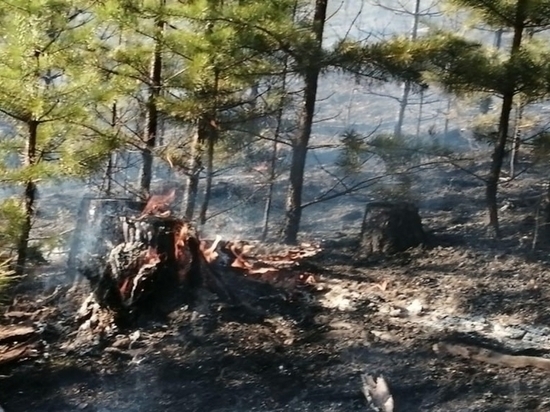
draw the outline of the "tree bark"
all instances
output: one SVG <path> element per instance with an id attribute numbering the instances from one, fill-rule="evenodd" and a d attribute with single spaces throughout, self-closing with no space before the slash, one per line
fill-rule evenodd
<path id="1" fill-rule="evenodd" d="M 213 101 L 213 106 L 206 118 L 205 126 L 206 128 L 207 150 L 206 157 L 206 176 L 203 200 L 199 214 L 199 221 L 200 225 L 204 225 L 206 222 L 206 216 L 208 209 L 211 195 L 211 191 L 214 173 L 214 158 L 215 146 L 219 137 L 218 132 L 218 127 L 216 122 L 217 116 L 220 73 L 216 67 L 214 70 Z"/>
<path id="2" fill-rule="evenodd" d="M 516 81 L 513 81 L 503 95 L 503 100 L 499 122 L 498 133 L 498 141 L 495 143 L 490 170 L 486 184 L 486 197 L 489 219 L 489 228 L 495 237 L 500 237 L 500 230 L 499 226 L 497 201 L 498 185 L 504 158 L 509 128 L 510 115 L 516 90 Z M 528 0 L 519 0 L 517 4 L 515 25 L 510 57 L 511 61 L 519 53 L 521 46 L 523 33 L 525 26 L 525 13 Z"/>
<path id="3" fill-rule="evenodd" d="M 319 77 L 321 69 L 320 60 L 328 0 L 316 0 L 313 22 L 313 33 L 317 44 L 315 52 L 310 57 L 304 77 L 304 102 L 301 115 L 298 136 L 292 140 L 292 154 L 286 210 L 286 219 L 283 231 L 283 241 L 287 244 L 296 244 L 302 213 L 302 195 L 304 175 L 308 146 L 312 128 L 315 108 Z"/>
<path id="4" fill-rule="evenodd" d="M 187 182 L 185 191 L 183 204 L 184 216 L 187 220 L 192 220 L 195 210 L 198 193 L 200 173 L 202 169 L 203 146 L 203 142 L 207 139 L 205 123 L 205 120 L 201 118 L 198 122 L 197 130 L 193 137 L 191 144 L 191 154 L 189 162 Z"/>
<path id="5" fill-rule="evenodd" d="M 28 246 L 34 213 L 37 188 L 36 183 L 31 178 L 25 183 L 24 200 L 24 212 L 25 214 L 21 229 L 19 240 L 17 246 L 17 257 L 15 271 L 15 275 L 20 276 L 24 274 L 27 257 Z M 30 121 L 28 124 L 28 138 L 27 140 L 24 164 L 28 169 L 36 164 L 37 137 L 39 121 Z"/>
<path id="6" fill-rule="evenodd" d="M 158 125 L 158 114 L 157 101 L 161 91 L 162 69 L 162 51 L 161 38 L 163 34 L 165 22 L 160 17 L 156 23 L 159 37 L 155 41 L 150 77 L 149 94 L 147 104 L 145 140 L 145 146 L 142 153 L 142 169 L 140 179 L 140 189 L 143 195 L 147 196 L 150 191 L 150 187 L 152 179 L 153 161 L 153 151 L 156 145 Z M 166 0 L 161 0 L 161 5 L 164 6 Z"/>
<path id="7" fill-rule="evenodd" d="M 117 158 L 117 153 L 115 152 L 109 154 L 108 162 L 105 175 L 105 181 L 106 185 L 105 192 L 106 196 L 111 196 L 112 189 L 113 175 L 113 170 L 116 164 Z M 116 132 L 117 114 L 117 105 L 116 101 L 112 104 L 111 115 L 111 124 L 114 133 Z"/>
<path id="8" fill-rule="evenodd" d="M 510 158 L 510 178 L 514 178 L 516 173 L 516 167 L 518 162 L 519 152 L 521 144 L 521 123 L 523 119 L 523 115 L 525 106 L 521 101 L 517 106 L 516 124 L 515 124 L 512 144 Z"/>

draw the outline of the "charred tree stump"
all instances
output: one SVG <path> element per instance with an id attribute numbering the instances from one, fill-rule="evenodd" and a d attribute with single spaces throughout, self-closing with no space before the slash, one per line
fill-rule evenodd
<path id="1" fill-rule="evenodd" d="M 177 308 L 187 304 L 192 305 L 203 297 L 202 292 L 207 291 L 212 292 L 229 304 L 239 304 L 238 300 L 225 284 L 221 276 L 206 259 L 201 249 L 202 245 L 194 227 L 186 220 L 174 217 L 164 210 L 153 210 L 154 214 L 146 214 L 147 206 L 137 218 L 122 214 L 116 216 L 116 210 L 91 223 L 96 240 L 77 249 L 78 253 L 76 266 L 78 273 L 88 279 L 92 288 L 93 299 L 89 299 L 85 304 L 89 309 L 83 308 L 79 316 L 84 321 L 94 316 L 90 313 L 100 307 L 112 312 L 114 323 L 122 326 L 133 322 L 139 315 L 147 313 L 165 315 Z"/>
<path id="2" fill-rule="evenodd" d="M 361 230 L 360 241 L 362 252 L 366 255 L 374 255 L 398 253 L 419 245 L 425 243 L 425 235 L 417 207 L 411 203 L 403 202 L 398 203 L 382 202 L 375 202 L 367 204 L 364 216 Z"/>

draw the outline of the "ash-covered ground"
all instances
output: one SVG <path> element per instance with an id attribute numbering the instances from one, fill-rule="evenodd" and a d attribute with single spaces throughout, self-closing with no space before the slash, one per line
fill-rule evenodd
<path id="1" fill-rule="evenodd" d="M 0 369 L 0 404 L 7 412 L 28 411 L 339 411 L 368 410 L 361 389 L 362 372 L 385 376 L 395 401 L 395 411 L 550 411 L 550 388 L 545 372 L 534 368 L 511 368 L 459 357 L 438 355 L 432 345 L 470 333 L 500 342 L 502 350 L 546 356 L 550 331 L 548 246 L 540 230 L 537 248 L 531 248 L 543 191 L 539 171 L 531 170 L 516 180 L 502 183 L 500 202 L 503 237 L 498 243 L 485 235 L 484 187 L 481 181 L 447 164 L 419 172 L 411 189 L 418 202 L 426 231 L 430 234 L 430 245 L 377 261 L 362 259 L 357 252 L 357 238 L 365 199 L 344 197 L 316 205 L 305 215 L 303 240 L 318 240 L 323 252 L 302 262 L 304 270 L 316 274 L 316 286 L 293 299 L 250 302 L 268 313 L 263 322 L 246 319 L 214 309 L 199 314 L 182 307 L 163 321 L 146 323 L 89 346 L 76 349 L 70 345 L 78 328 L 74 316 L 87 291 L 85 287 L 70 290 L 73 280 L 63 271 L 63 254 L 49 256 L 51 263 L 34 268 L 31 275 L 17 288 L 15 300 L 4 311 L 1 324 L 31 324 L 41 329 L 41 348 L 36 357 Z M 207 230 L 226 236 L 254 238 L 262 207 L 250 204 L 211 223 Z M 271 243 L 264 250 L 282 248 Z M 57 202 L 58 212 L 63 211 L 63 203 Z"/>

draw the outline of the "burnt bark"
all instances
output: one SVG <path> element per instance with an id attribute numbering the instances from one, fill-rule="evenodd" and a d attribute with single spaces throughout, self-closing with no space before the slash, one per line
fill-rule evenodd
<path id="1" fill-rule="evenodd" d="M 415 205 L 405 202 L 398 203 L 382 202 L 375 202 L 367 204 L 361 230 L 361 253 L 367 255 L 391 254 L 404 251 L 410 248 L 418 246 L 425 243 L 426 239 L 418 209 Z"/>
<path id="2" fill-rule="evenodd" d="M 18 277 L 24 273 L 27 257 L 28 247 L 33 218 L 35 213 L 35 205 L 37 190 L 36 182 L 31 178 L 25 183 L 24 198 L 24 217 L 17 246 L 17 258 L 14 272 Z M 24 166 L 30 168 L 36 164 L 37 160 L 36 156 L 37 148 L 37 138 L 39 121 L 30 121 L 28 124 L 28 135 L 25 153 Z"/>
<path id="3" fill-rule="evenodd" d="M 486 200 L 489 218 L 489 228 L 494 237 L 500 237 L 500 230 L 499 226 L 497 197 L 499 180 L 506 151 L 506 145 L 508 138 L 510 116 L 514 98 L 516 91 L 516 81 L 512 81 L 503 94 L 503 99 L 498 128 L 498 138 L 495 144 L 489 173 L 486 183 Z M 525 18 L 527 3 L 528 0 L 519 0 L 517 4 L 515 25 L 510 58 L 512 61 L 520 51 L 525 25 Z"/>
<path id="4" fill-rule="evenodd" d="M 298 135 L 292 141 L 292 152 L 288 193 L 287 193 L 286 216 L 283 231 L 283 241 L 287 244 L 296 244 L 299 230 L 302 212 L 302 195 L 304 179 L 304 174 L 308 148 L 314 116 L 319 77 L 322 66 L 321 59 L 323 34 L 326 18 L 328 0 L 316 0 L 312 29 L 316 42 L 316 47 L 311 56 L 308 56 L 307 66 L 304 71 L 304 102 L 300 119 Z"/>
<path id="5" fill-rule="evenodd" d="M 149 92 L 147 104 L 145 138 L 144 137 L 145 146 L 142 152 L 142 167 L 140 179 L 140 189 L 145 196 L 149 194 L 152 177 L 153 165 L 153 151 L 156 145 L 159 117 L 157 102 L 160 95 L 162 76 L 162 49 L 161 40 L 164 29 L 165 23 L 160 17 L 156 23 L 159 37 L 155 41 L 155 43 L 151 65 Z M 165 6 L 165 0 L 161 0 L 161 4 Z"/>

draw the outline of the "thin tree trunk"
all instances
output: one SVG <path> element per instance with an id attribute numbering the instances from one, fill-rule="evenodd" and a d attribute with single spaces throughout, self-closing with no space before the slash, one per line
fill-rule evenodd
<path id="1" fill-rule="evenodd" d="M 511 109 L 512 109 L 515 92 L 515 82 L 514 81 L 503 95 L 503 100 L 499 122 L 498 135 L 498 141 L 495 143 L 490 170 L 486 184 L 486 197 L 489 219 L 489 228 L 495 237 L 500 237 L 500 232 L 498 216 L 497 197 L 499 180 L 504 159 L 508 134 Z M 528 0 L 519 0 L 517 5 L 516 16 L 510 59 L 514 59 L 520 50 L 521 46 L 525 23 L 525 11 Z"/>
<path id="2" fill-rule="evenodd" d="M 264 209 L 261 240 L 265 241 L 268 235 L 269 229 L 269 220 L 272 207 L 273 196 L 276 178 L 277 169 L 278 147 L 281 131 L 283 119 L 284 105 L 284 95 L 286 91 L 287 70 L 288 66 L 287 65 L 288 61 L 286 58 L 284 68 L 282 90 L 283 96 L 280 101 L 276 119 L 276 125 L 272 145 L 272 149 L 270 163 L 268 186 L 266 201 Z"/>
<path id="3" fill-rule="evenodd" d="M 15 274 L 19 276 L 24 274 L 27 257 L 28 245 L 34 217 L 34 206 L 36 198 L 37 187 L 32 177 L 25 183 L 24 200 L 24 218 L 21 229 L 19 240 L 17 246 L 17 257 L 15 270 Z M 25 153 L 24 166 L 30 168 L 36 164 L 37 139 L 38 127 L 39 123 L 35 121 L 28 122 L 28 136 Z"/>
<path id="4" fill-rule="evenodd" d="M 208 209 L 211 193 L 212 184 L 214 172 L 214 156 L 216 140 L 216 134 L 217 134 L 212 125 L 210 126 L 211 130 L 207 139 L 206 158 L 205 172 L 206 174 L 204 191 L 204 195 L 199 215 L 199 223 L 203 226 L 206 222 L 206 216 Z"/>
<path id="5" fill-rule="evenodd" d="M 292 140 L 292 156 L 286 210 L 286 219 L 283 231 L 283 241 L 288 244 L 296 244 L 301 219 L 302 209 L 302 195 L 304 174 L 309 141 L 313 122 L 320 70 L 319 59 L 322 48 L 322 42 L 326 16 L 328 0 L 316 0 L 313 22 L 313 31 L 317 43 L 315 56 L 309 61 L 309 66 L 305 74 L 304 103 L 301 115 L 298 136 Z"/>
<path id="6" fill-rule="evenodd" d="M 409 101 L 409 97 L 411 90 L 411 83 L 407 81 L 403 85 L 403 91 L 402 96 L 400 100 L 400 106 L 397 121 L 394 130 L 394 137 L 399 138 L 402 136 L 402 130 L 405 119 L 405 115 L 408 105 Z M 420 6 L 421 0 L 416 0 L 415 5 L 413 25 L 410 37 L 413 41 L 417 39 L 418 35 L 418 31 L 420 16 Z"/>
<path id="7" fill-rule="evenodd" d="M 511 151 L 510 158 L 510 178 L 515 178 L 516 168 L 518 162 L 520 146 L 521 146 L 521 123 L 523 119 L 523 115 L 525 106 L 521 101 L 517 107 L 516 122 L 514 128 L 513 138 Z"/>
<path id="8" fill-rule="evenodd" d="M 203 143 L 207 138 L 205 123 L 204 119 L 199 119 L 196 133 L 194 135 L 191 144 L 191 156 L 189 162 L 187 182 L 184 197 L 184 206 L 183 204 L 184 215 L 188 220 L 192 220 L 195 212 L 195 207 L 198 195 L 199 181 L 200 173 L 202 169 Z"/>
<path id="9" fill-rule="evenodd" d="M 149 93 L 147 104 L 145 140 L 145 147 L 142 153 L 142 167 L 140 179 L 140 189 L 143 195 L 148 195 L 150 191 L 150 187 L 152 179 L 153 161 L 153 151 L 156 145 L 158 126 L 158 114 L 157 101 L 161 91 L 162 61 L 162 47 L 160 38 L 163 34 L 165 23 L 160 17 L 156 23 L 159 38 L 156 39 L 154 49 L 151 67 Z M 161 6 L 165 5 L 166 0 L 161 0 Z"/>
<path id="10" fill-rule="evenodd" d="M 272 150 L 270 162 L 269 180 L 262 222 L 262 231 L 261 240 L 264 241 L 266 240 L 269 232 L 269 220 L 271 212 L 272 206 L 274 189 L 275 185 L 276 175 L 276 165 L 278 153 L 278 148 L 279 128 L 280 121 L 278 121 L 277 128 L 272 145 Z"/>
<path id="11" fill-rule="evenodd" d="M 113 168 L 116 163 L 116 159 L 117 155 L 116 152 L 109 154 L 108 162 L 106 170 L 105 178 L 106 184 L 105 192 L 106 196 L 110 196 L 112 191 L 113 173 Z M 117 120 L 117 105 L 116 101 L 112 104 L 111 117 L 111 125 L 113 129 L 113 133 L 115 131 Z"/>
<path id="12" fill-rule="evenodd" d="M 267 192 L 262 222 L 262 231 L 261 240 L 266 241 L 269 231 L 269 223 L 272 207 L 275 184 L 277 177 L 277 170 L 278 148 L 281 133 L 283 126 L 283 119 L 287 89 L 288 71 L 289 56 L 287 54 L 284 59 L 282 75 L 281 96 L 275 121 L 276 121 L 270 161 Z M 294 20 L 296 16 L 298 2 L 297 0 L 294 4 L 293 14 L 292 15 Z M 348 121 L 349 119 L 349 112 L 348 114 Z"/>
<path id="13" fill-rule="evenodd" d="M 220 73 L 218 68 L 214 69 L 213 102 L 213 106 L 210 113 L 208 115 L 204 126 L 207 128 L 206 133 L 207 144 L 206 163 L 206 176 L 203 200 L 199 214 L 199 221 L 200 225 L 204 225 L 206 222 L 206 217 L 211 196 L 211 191 L 214 173 L 214 156 L 215 148 L 218 138 L 218 131 L 216 121 L 216 116 L 218 108 L 219 79 Z"/>
<path id="14" fill-rule="evenodd" d="M 269 231 L 269 219 L 272 207 L 273 195 L 276 178 L 277 169 L 278 145 L 281 132 L 284 108 L 284 95 L 286 91 L 287 60 L 285 60 L 282 89 L 283 96 L 280 101 L 276 119 L 276 126 L 273 139 L 269 173 L 268 187 L 266 201 L 264 209 L 261 240 L 265 242 Z"/>
<path id="15" fill-rule="evenodd" d="M 405 115 L 408 104 L 409 96 L 411 88 L 411 83 L 407 81 L 403 85 L 403 92 L 400 100 L 399 101 L 399 109 L 398 116 L 394 130 L 394 138 L 398 138 L 402 137 L 402 130 L 405 119 Z"/>
<path id="16" fill-rule="evenodd" d="M 417 122 L 416 131 L 416 138 L 419 138 L 420 134 L 421 127 L 423 119 L 424 99 L 424 90 L 420 90 L 420 97 L 419 110 Z"/>

